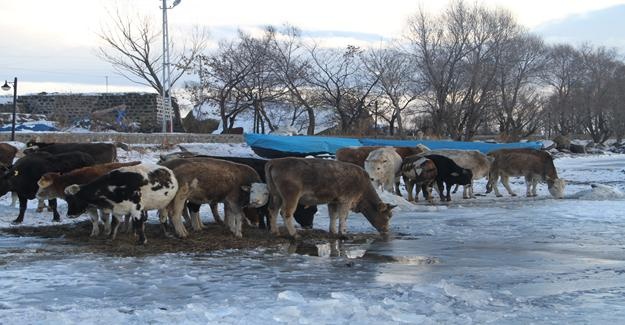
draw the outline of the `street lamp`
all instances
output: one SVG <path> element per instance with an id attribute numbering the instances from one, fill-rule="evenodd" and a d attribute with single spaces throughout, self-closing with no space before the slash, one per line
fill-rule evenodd
<path id="1" fill-rule="evenodd" d="M 17 77 L 15 77 L 13 82 L 9 82 L 5 80 L 5 84 L 0 87 L 2 90 L 6 91 L 10 90 L 11 86 L 9 86 L 9 83 L 13 84 L 14 93 L 13 94 L 13 104 L 12 119 L 11 140 L 11 141 L 15 141 L 15 128 L 16 120 L 17 98 L 17 86 L 18 82 Z"/>
<path id="2" fill-rule="evenodd" d="M 171 102 L 170 89 L 171 85 L 170 72 L 170 62 L 168 26 L 167 15 L 167 10 L 173 8 L 179 4 L 182 0 L 174 0 L 172 6 L 167 6 L 167 0 L 162 0 L 163 19 L 163 69 L 162 92 L 162 103 L 163 107 L 162 114 L 163 121 L 162 122 L 162 132 L 167 133 L 167 120 L 169 117 L 170 125 L 170 132 L 173 132 L 173 114 L 171 106 Z"/>

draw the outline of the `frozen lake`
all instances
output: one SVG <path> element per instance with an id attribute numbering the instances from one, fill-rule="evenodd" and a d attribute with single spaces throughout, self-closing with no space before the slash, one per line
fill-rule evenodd
<path id="1" fill-rule="evenodd" d="M 537 198 L 525 198 L 523 181 L 515 180 L 512 187 L 522 196 L 497 198 L 491 195 L 463 201 L 458 192 L 450 205 L 428 206 L 421 202 L 413 208 L 400 207 L 392 219 L 392 235 L 388 238 L 348 246 L 336 257 L 302 256 L 279 250 L 223 251 L 207 254 L 169 254 L 137 258 L 80 253 L 61 239 L 51 240 L 0 236 L 0 323 L 198 323 L 241 323 L 258 324 L 282 322 L 291 324 L 364 323 L 482 324 L 487 323 L 525 324 L 532 323 L 574 324 L 581 323 L 620 323 L 625 320 L 625 200 L 553 200 L 542 184 Z M 561 176 L 571 183 L 565 192 L 569 195 L 589 188 L 592 181 L 625 190 L 625 155 L 556 159 L 556 165 Z M 375 232 L 361 215 L 350 215 L 348 230 L 352 232 Z M 0 225 L 4 226 L 17 215 L 17 209 L 8 207 L 9 200 L 5 197 L 0 201 Z M 51 216 L 39 217 L 30 209 L 25 218 L 33 224 L 48 224 Z M 325 208 L 315 218 L 315 228 L 327 229 L 328 220 Z M 484 181 L 476 184 L 476 192 L 483 193 Z"/>

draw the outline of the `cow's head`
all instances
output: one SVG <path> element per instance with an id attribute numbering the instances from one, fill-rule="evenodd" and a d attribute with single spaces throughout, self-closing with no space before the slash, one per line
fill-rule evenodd
<path id="1" fill-rule="evenodd" d="M 55 191 L 52 185 L 57 178 L 61 174 L 57 173 L 46 173 L 38 180 L 37 184 L 39 188 L 36 195 L 38 199 L 51 199 L 56 198 L 58 194 L 53 192 Z"/>
<path id="2" fill-rule="evenodd" d="M 65 195 L 65 199 L 67 203 L 68 208 L 67 215 L 71 217 L 76 217 L 84 213 L 88 206 L 88 202 L 80 197 L 80 192 L 81 188 L 80 185 L 74 184 L 66 187 L 64 191 Z"/>
<path id="3" fill-rule="evenodd" d="M 371 223 L 379 232 L 383 234 L 389 232 L 388 225 L 389 227 L 389 222 L 392 216 L 392 209 L 396 207 L 396 205 L 388 204 L 383 202 L 377 203 L 377 210 L 375 215 L 373 218 L 369 219 Z"/>
<path id="4" fill-rule="evenodd" d="M 564 191 L 566 183 L 564 179 L 555 178 L 557 179 L 551 180 L 547 180 L 548 188 L 549 191 L 552 196 L 556 198 L 561 199 L 564 197 Z"/>
<path id="5" fill-rule="evenodd" d="M 469 169 L 461 168 L 461 170 L 450 173 L 451 176 L 455 178 L 457 183 L 461 185 L 471 185 L 472 181 L 473 174 L 471 170 Z"/>

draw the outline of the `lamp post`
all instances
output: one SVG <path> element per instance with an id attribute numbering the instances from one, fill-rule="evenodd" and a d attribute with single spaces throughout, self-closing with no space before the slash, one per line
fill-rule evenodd
<path id="1" fill-rule="evenodd" d="M 179 4 L 182 0 L 175 0 L 171 6 L 167 7 L 167 0 L 162 0 L 163 31 L 163 66 L 162 95 L 162 103 L 163 107 L 162 114 L 163 121 L 162 122 L 162 132 L 167 133 L 167 121 L 169 118 L 170 124 L 170 132 L 173 132 L 173 114 L 171 106 L 171 100 L 170 89 L 171 85 L 170 72 L 169 40 L 168 29 L 167 10 L 173 8 Z"/>
<path id="2" fill-rule="evenodd" d="M 6 81 L 5 79 L 5 84 L 0 87 L 2 90 L 6 91 L 10 90 L 9 82 L 10 83 L 14 84 L 13 85 L 14 92 L 13 93 L 13 102 L 12 119 L 11 140 L 11 141 L 15 141 L 15 128 L 16 120 L 17 98 L 17 87 L 18 81 L 17 77 L 15 77 L 13 82 L 10 82 Z"/>

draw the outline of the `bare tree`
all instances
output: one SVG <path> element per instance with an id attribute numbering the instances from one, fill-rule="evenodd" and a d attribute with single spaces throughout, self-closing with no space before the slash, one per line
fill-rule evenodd
<path id="1" fill-rule="evenodd" d="M 536 132 L 540 126 L 541 106 L 542 102 L 540 93 L 541 79 L 543 72 L 547 67 L 547 52 L 542 40 L 538 37 L 524 32 L 508 42 L 502 56 L 502 61 L 497 72 L 497 107 L 493 112 L 499 124 L 499 130 L 508 140 L 517 141 Z"/>
<path id="2" fill-rule="evenodd" d="M 134 17 L 122 15 L 118 10 L 110 14 L 110 24 L 102 27 L 99 36 L 103 43 L 98 49 L 98 56 L 103 60 L 111 64 L 119 74 L 132 82 L 150 87 L 161 94 L 163 90 L 162 80 L 159 76 L 162 71 L 162 51 L 159 45 L 162 34 L 160 29 L 155 27 L 148 17 L 138 15 Z M 171 85 L 175 84 L 185 72 L 190 71 L 195 57 L 207 47 L 208 33 L 201 29 L 195 29 L 189 42 L 177 48 L 172 40 L 171 63 Z M 176 120 L 181 120 L 178 106 L 174 105 Z"/>
<path id="3" fill-rule="evenodd" d="M 278 36 L 273 38 L 272 51 L 272 57 L 274 72 L 284 88 L 288 90 L 289 95 L 287 99 L 294 107 L 292 125 L 296 121 L 300 114 L 299 107 L 302 107 L 307 115 L 308 124 L 306 133 L 309 135 L 314 135 L 316 126 L 315 115 L 315 108 L 319 103 L 318 96 L 316 96 L 311 84 L 308 81 L 312 72 L 311 63 L 311 59 L 307 52 L 301 39 L 301 31 L 295 27 L 287 25 L 280 31 Z"/>
<path id="4" fill-rule="evenodd" d="M 365 75 L 360 55 L 361 49 L 355 46 L 350 46 L 342 53 L 335 49 L 320 49 L 315 46 L 309 49 L 314 71 L 309 76 L 309 82 L 315 87 L 319 89 L 321 99 L 323 104 L 334 109 L 338 119 L 340 130 L 344 133 L 350 132 L 358 120 L 368 113 L 367 108 L 371 106 L 374 100 L 370 95 L 377 82 L 377 76 L 372 80 L 368 80 L 369 75 Z"/>
<path id="5" fill-rule="evenodd" d="M 367 71 L 379 80 L 376 85 L 376 89 L 380 94 L 378 102 L 383 103 L 390 108 L 390 114 L 386 114 L 388 110 L 383 110 L 381 114 L 378 111 L 377 106 L 374 113 L 385 120 L 389 123 L 389 131 L 392 136 L 395 132 L 395 125 L 397 125 L 397 130 L 399 135 L 403 135 L 404 131 L 403 117 L 408 109 L 413 108 L 418 97 L 422 92 L 422 84 L 419 84 L 417 75 L 410 55 L 394 48 L 379 48 L 381 49 L 371 50 L 365 55 L 364 63 Z"/>

